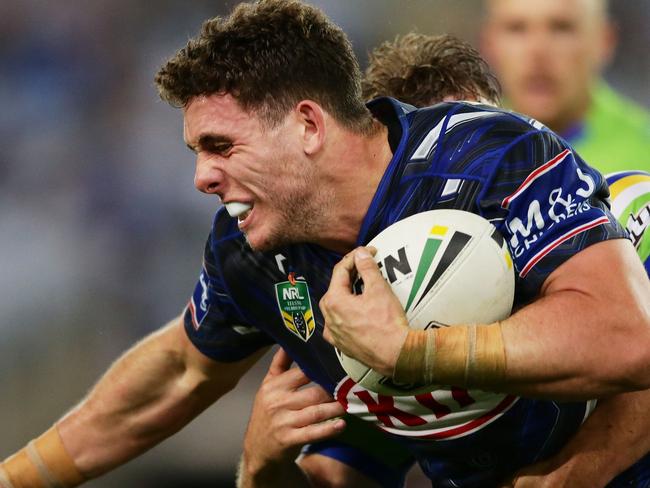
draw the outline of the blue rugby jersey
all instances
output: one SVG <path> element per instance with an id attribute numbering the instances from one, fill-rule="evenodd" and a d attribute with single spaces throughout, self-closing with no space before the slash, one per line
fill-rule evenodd
<path id="1" fill-rule="evenodd" d="M 370 392 L 355 384 L 342 369 L 332 347 L 322 338 L 323 320 L 317 304 L 329 285 L 331 270 L 342 256 L 313 244 L 292 245 L 264 253 L 250 251 L 234 219 L 221 209 L 216 215 L 205 251 L 203 269 L 185 315 L 186 332 L 198 349 L 215 360 L 232 361 L 244 358 L 259 348 L 275 343 L 281 344 L 311 379 L 332 393 L 350 413 L 390 433 L 414 455 L 436 486 L 489 486 L 524 465 L 553 453 L 577 428 L 590 410 L 587 402 L 559 403 L 451 387 L 416 396 L 389 397 Z M 525 304 L 537 295 L 546 277 L 563 262 L 592 243 L 625 236 L 625 232 L 610 213 L 604 199 L 608 193 L 602 176 L 584 163 L 563 140 L 536 122 L 493 107 L 464 103 L 447 103 L 419 110 L 384 97 L 368 104 L 376 117 L 387 126 L 393 155 L 363 222 L 357 244 L 363 245 L 389 225 L 412 214 L 432 209 L 451 208 L 474 212 L 493 222 L 508 243 L 517 274 L 515 306 Z"/>

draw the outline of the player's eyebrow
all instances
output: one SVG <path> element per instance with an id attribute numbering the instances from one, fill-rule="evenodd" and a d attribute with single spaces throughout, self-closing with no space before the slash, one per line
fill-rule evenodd
<path id="1" fill-rule="evenodd" d="M 227 136 L 218 134 L 204 134 L 199 137 L 198 142 L 194 147 L 191 143 L 186 143 L 186 146 L 194 153 L 207 148 L 214 147 L 220 144 L 232 144 L 233 142 L 231 138 Z"/>

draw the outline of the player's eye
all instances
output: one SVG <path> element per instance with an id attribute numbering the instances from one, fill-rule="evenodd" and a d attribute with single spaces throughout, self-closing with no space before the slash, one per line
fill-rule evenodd
<path id="1" fill-rule="evenodd" d="M 514 20 L 503 24 L 504 30 L 510 34 L 522 34 L 526 31 L 527 27 L 526 23 L 522 21 L 516 21 Z"/>
<path id="2" fill-rule="evenodd" d="M 556 33 L 561 34 L 568 34 L 572 33 L 576 31 L 576 24 L 568 20 L 560 19 L 555 19 L 551 24 L 551 30 Z"/>
<path id="3" fill-rule="evenodd" d="M 222 142 L 224 143 L 217 143 L 212 145 L 207 148 L 209 152 L 222 156 L 226 157 L 230 155 L 233 145 L 230 143 Z"/>

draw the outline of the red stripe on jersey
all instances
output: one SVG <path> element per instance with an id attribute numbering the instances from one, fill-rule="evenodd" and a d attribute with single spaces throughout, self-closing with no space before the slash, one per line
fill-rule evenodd
<path id="1" fill-rule="evenodd" d="M 466 423 L 458 427 L 445 430 L 445 431 L 423 436 L 423 438 L 442 439 L 446 439 L 463 436 L 468 434 L 482 426 L 498 418 L 500 414 L 510 407 L 519 397 L 508 395 L 492 410 L 484 415 L 472 421 Z"/>
<path id="2" fill-rule="evenodd" d="M 571 231 L 563 235 L 550 243 L 529 260 L 520 273 L 520 277 L 524 278 L 528 273 L 532 267 L 555 248 L 557 247 L 565 241 L 582 232 L 603 224 L 609 223 L 608 217 L 604 216 L 592 221 L 584 224 L 571 230 Z"/>
<path id="3" fill-rule="evenodd" d="M 334 395 L 336 399 L 344 408 L 347 413 L 348 409 L 348 404 L 347 397 L 350 390 L 354 387 L 356 383 L 352 379 L 348 377 L 339 387 L 339 388 Z"/>
<path id="4" fill-rule="evenodd" d="M 510 203 L 514 199 L 533 183 L 534 180 L 548 172 L 563 161 L 570 152 L 568 148 L 561 152 L 561 153 L 535 170 L 530 174 L 528 176 L 517 189 L 514 193 L 504 198 L 501 204 L 502 207 L 507 209 Z"/>

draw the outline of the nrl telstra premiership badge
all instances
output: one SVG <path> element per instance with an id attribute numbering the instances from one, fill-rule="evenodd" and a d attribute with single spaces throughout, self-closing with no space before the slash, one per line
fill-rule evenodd
<path id="1" fill-rule="evenodd" d="M 275 285 L 276 297 L 279 309 L 285 326 L 293 333 L 299 337 L 304 341 L 308 341 L 314 331 L 315 325 L 310 297 L 308 287 L 306 281 L 301 278 L 296 279 L 295 275 L 292 271 L 288 276 L 288 281 L 277 283 Z"/>

